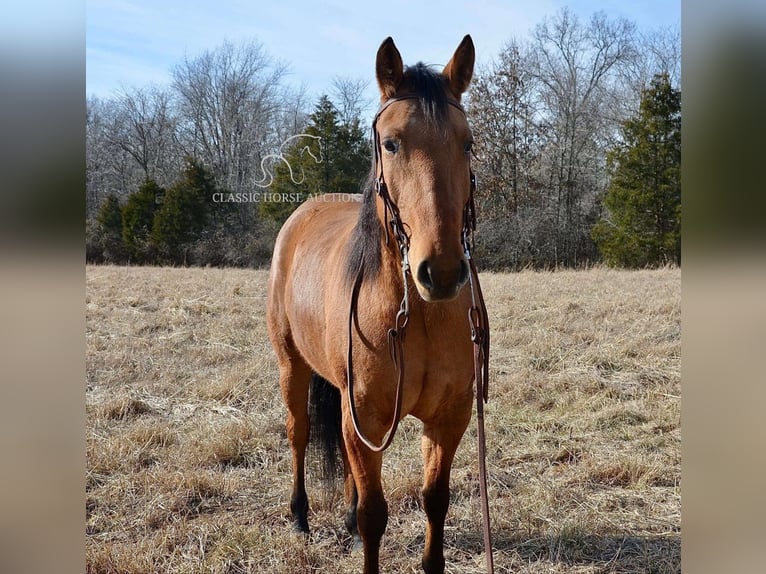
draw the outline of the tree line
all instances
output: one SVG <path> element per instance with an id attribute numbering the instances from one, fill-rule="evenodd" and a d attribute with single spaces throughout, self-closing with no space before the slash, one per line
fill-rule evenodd
<path id="1" fill-rule="evenodd" d="M 632 22 L 598 13 L 584 22 L 565 9 L 544 20 L 524 39 L 512 39 L 489 66 L 477 70 L 465 104 L 475 141 L 479 225 L 475 251 L 484 268 L 501 269 L 572 267 L 603 261 L 611 265 L 635 267 L 680 263 L 680 39 L 676 29 L 640 33 Z M 304 92 L 285 85 L 286 65 L 271 58 L 259 43 L 226 44 L 176 65 L 171 86 L 132 89 L 106 99 L 91 97 L 87 102 L 86 157 L 87 259 L 96 262 L 155 264 L 259 266 L 268 264 L 278 228 L 300 201 L 315 193 L 359 191 L 370 165 L 369 118 L 363 118 L 365 81 L 336 77 L 332 92 L 311 103 Z"/>
<path id="2" fill-rule="evenodd" d="M 680 261 L 680 171 L 667 172 L 661 183 L 653 171 L 665 169 L 648 150 L 641 156 L 645 163 L 627 162 L 630 147 L 649 146 L 677 168 L 680 164 L 680 38 L 675 30 L 660 30 L 640 35 L 632 23 L 623 19 L 610 19 L 600 12 L 584 23 L 566 9 L 538 24 L 527 40 L 511 40 L 491 66 L 480 71 L 469 94 L 468 108 L 478 156 L 475 169 L 479 180 L 478 206 L 483 230 L 477 236 L 478 258 L 492 268 L 577 266 L 603 260 L 610 264 L 626 266 L 660 265 Z M 656 210 L 664 222 L 653 228 L 627 203 L 642 196 L 644 202 L 659 201 L 669 204 Z M 640 254 L 655 232 L 674 236 L 661 239 L 674 248 Z M 643 105 L 657 90 L 675 94 L 664 109 Z M 635 244 L 630 255 L 618 253 L 628 236 Z M 639 137 L 635 128 L 640 123 L 650 132 Z M 615 200 L 620 184 L 624 198 Z"/>

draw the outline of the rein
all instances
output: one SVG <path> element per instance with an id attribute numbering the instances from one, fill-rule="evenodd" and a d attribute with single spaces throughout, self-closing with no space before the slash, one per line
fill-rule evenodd
<path id="1" fill-rule="evenodd" d="M 372 452 L 382 452 L 390 446 L 396 433 L 401 416 L 405 368 L 403 342 L 410 313 L 408 279 L 410 272 L 408 253 L 410 240 L 400 216 L 398 206 L 392 201 L 385 182 L 380 154 L 380 140 L 376 125 L 381 114 L 392 104 L 406 99 L 419 99 L 415 94 L 390 98 L 380 107 L 372 123 L 373 145 L 374 150 L 375 190 L 384 203 L 384 227 L 387 245 L 389 240 L 389 226 L 397 243 L 402 263 L 403 296 L 395 320 L 394 327 L 388 330 L 389 351 L 397 372 L 397 382 L 394 413 L 391 424 L 381 444 L 377 445 L 367 438 L 360 426 L 354 398 L 352 336 L 363 275 L 363 268 L 359 270 L 353 285 L 349 310 L 347 362 L 347 391 L 352 421 L 357 436 Z M 488 316 L 478 276 L 478 272 L 471 253 L 476 222 L 474 195 L 476 188 L 476 177 L 469 164 L 470 190 L 469 198 L 464 208 L 461 241 L 469 268 L 469 284 L 471 295 L 471 305 L 468 316 L 474 352 L 474 377 L 476 388 L 477 426 L 481 502 L 483 521 L 483 534 L 488 574 L 494 572 L 486 474 L 486 445 L 484 425 L 484 403 L 488 402 L 489 356 L 490 337 Z M 465 114 L 463 107 L 456 101 L 448 99 L 447 103 Z"/>

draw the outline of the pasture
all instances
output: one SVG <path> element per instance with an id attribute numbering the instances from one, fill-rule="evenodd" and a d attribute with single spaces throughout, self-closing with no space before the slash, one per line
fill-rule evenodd
<path id="1" fill-rule="evenodd" d="M 343 522 L 342 486 L 327 489 L 318 478 L 318 465 L 309 460 L 310 539 L 291 533 L 289 509 L 291 466 L 275 359 L 265 331 L 266 270 L 89 266 L 86 271 L 87 419 L 87 571 L 91 573 L 348 573 L 361 571 L 362 552 L 353 552 Z M 486 410 L 490 501 L 497 572 L 552 573 L 680 573 L 680 324 L 681 270 L 621 271 L 597 268 L 591 270 L 481 275 L 492 328 L 490 400 Z M 384 486 L 391 514 L 381 550 L 381 565 L 384 572 L 419 572 L 426 518 L 419 497 L 421 483 L 420 422 L 407 418 L 384 458 Z M 455 457 L 445 545 L 448 573 L 484 573 L 474 419 Z"/>

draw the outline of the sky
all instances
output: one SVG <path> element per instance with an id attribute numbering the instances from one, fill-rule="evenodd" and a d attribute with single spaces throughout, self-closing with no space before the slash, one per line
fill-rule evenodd
<path id="1" fill-rule="evenodd" d="M 545 17 L 566 6 L 585 21 L 596 11 L 634 21 L 641 30 L 681 25 L 681 1 L 675 0 L 493 0 L 418 2 L 414 0 L 389 0 L 373 2 L 346 0 L 217 0 L 88 0 L 86 16 L 86 94 L 107 98 L 130 88 L 169 84 L 172 68 L 187 57 L 191 59 L 228 41 L 235 43 L 254 40 L 260 42 L 270 56 L 288 65 L 288 82 L 297 87 L 303 85 L 312 98 L 330 92 L 332 79 L 338 76 L 369 80 L 368 95 L 374 95 L 374 62 L 377 49 L 386 36 L 392 36 L 406 65 L 419 61 L 440 66 L 447 62 L 465 34 L 471 33 L 476 49 L 478 66 L 490 63 L 512 37 L 524 38 Z"/>

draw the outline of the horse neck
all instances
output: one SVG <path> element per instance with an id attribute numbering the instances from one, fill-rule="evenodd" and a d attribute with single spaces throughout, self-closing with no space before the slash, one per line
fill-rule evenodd
<path id="1" fill-rule="evenodd" d="M 404 284 L 402 269 L 402 257 L 395 238 L 389 228 L 388 239 L 386 243 L 386 236 L 384 231 L 381 238 L 381 279 L 391 284 L 397 292 L 397 296 L 400 300 L 403 294 Z M 385 225 L 382 220 L 381 226 Z M 413 281 L 410 277 L 408 280 Z M 410 284 L 413 289 L 415 287 Z"/>

